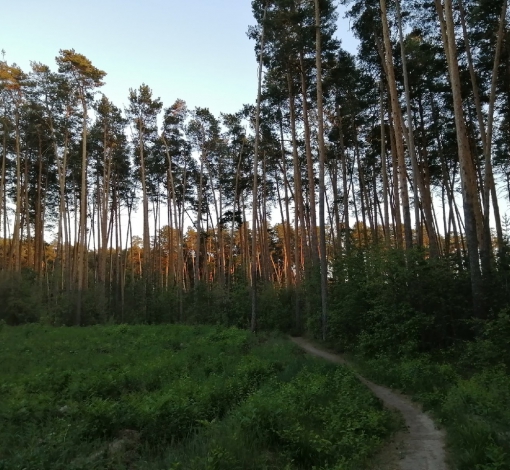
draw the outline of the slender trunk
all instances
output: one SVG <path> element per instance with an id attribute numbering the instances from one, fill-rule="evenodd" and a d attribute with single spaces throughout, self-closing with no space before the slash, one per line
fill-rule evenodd
<path id="1" fill-rule="evenodd" d="M 220 224 L 220 221 L 223 216 L 223 195 L 221 183 L 218 186 L 218 194 L 219 212 L 217 215 L 218 237 L 219 251 L 218 255 L 219 259 L 219 280 L 222 290 L 225 286 L 225 268 L 226 264 L 225 255 L 225 245 L 223 228 Z M 219 176 L 218 176 L 220 183 L 223 179 L 223 174 L 222 159 L 220 159 L 219 168 Z"/>
<path id="2" fill-rule="evenodd" d="M 252 232 L 251 287 L 252 294 L 251 323 L 251 331 L 255 333 L 257 324 L 257 236 L 256 238 L 257 229 L 256 225 L 257 221 L 258 189 L 258 158 L 260 139 L 260 114 L 262 94 L 262 86 L 263 58 L 265 42 L 265 23 L 267 14 L 268 2 L 266 2 L 262 24 L 262 29 L 260 43 L 260 51 L 258 63 L 258 84 L 257 101 L 255 121 L 255 140 L 253 170 L 253 177 L 252 198 L 253 202 L 252 215 Z"/>
<path id="3" fill-rule="evenodd" d="M 3 268 L 6 269 L 8 268 L 7 255 L 7 225 L 6 182 L 6 172 L 7 150 L 7 126 L 4 119 L 3 126 L 3 138 L 2 161 L 1 173 L 0 196 L 0 215 L 2 215 L 2 208 L 3 210 L 3 247 L 2 251 L 3 263 Z"/>
<path id="4" fill-rule="evenodd" d="M 369 245 L 368 234 L 367 229 L 366 214 L 367 208 L 365 202 L 367 200 L 366 195 L 366 187 L 363 170 L 361 165 L 359 147 L 357 137 L 357 130 L 353 120 L 353 127 L 355 147 L 355 155 L 356 163 L 358 170 L 358 174 L 360 195 L 361 211 L 363 227 L 363 231 L 364 245 L 366 249 Z"/>
<path id="5" fill-rule="evenodd" d="M 394 217 L 395 221 L 396 243 L 397 248 L 402 248 L 404 244 L 403 241 L 402 218 L 401 220 L 400 204 L 399 181 L 399 173 L 398 162 L 395 139 L 395 130 L 393 123 L 392 113 L 388 113 L 388 115 L 390 126 L 390 140 L 392 159 L 393 192 L 394 205 L 393 206 Z"/>
<path id="6" fill-rule="evenodd" d="M 298 332 L 301 327 L 301 306 L 299 292 L 301 281 L 301 273 L 304 255 L 303 250 L 303 245 L 306 239 L 306 229 L 304 217 L 304 210 L 303 193 L 301 181 L 301 172 L 298 151 L 296 124 L 295 99 L 291 74 L 287 72 L 287 80 L 289 96 L 290 123 L 291 131 L 293 160 L 294 178 L 294 183 L 295 187 L 294 192 L 295 228 L 295 310 L 296 328 Z M 298 220 L 301 231 L 298 234 Z"/>
<path id="7" fill-rule="evenodd" d="M 430 253 L 431 257 L 439 257 L 439 250 L 438 239 L 432 213 L 432 201 L 430 193 L 425 184 L 421 170 L 418 163 L 416 152 L 414 130 L 412 116 L 409 80 L 404 42 L 401 13 L 400 8 L 400 0 L 396 0 L 397 22 L 398 22 L 399 36 L 401 48 L 401 55 L 404 83 L 406 103 L 407 125 L 407 132 L 405 132 L 412 166 L 415 196 L 415 205 L 419 205 L 418 196 L 418 190 L 421 195 L 421 202 L 425 218 L 425 225 L 428 233 L 430 246 Z M 416 226 L 418 229 L 418 221 L 419 217 L 417 217 Z"/>
<path id="8" fill-rule="evenodd" d="M 343 213 L 344 220 L 345 248 L 346 252 L 349 253 L 351 246 L 350 226 L 349 215 L 349 195 L 348 172 L 348 168 L 347 157 L 344 142 L 342 113 L 340 105 L 338 105 L 337 110 L 338 120 L 339 138 L 341 159 L 343 192 Z"/>
<path id="9" fill-rule="evenodd" d="M 285 252 L 284 269 L 285 271 L 286 287 L 289 287 L 292 281 L 291 258 L 290 227 L 289 198 L 288 199 L 287 165 L 283 129 L 283 122 L 280 118 L 280 141 L 282 157 L 283 172 L 285 201 L 285 219 L 281 205 L 281 201 L 277 175 L 275 173 L 275 177 L 277 184 L 278 196 L 280 203 L 280 208 L 283 230 Z"/>
<path id="10" fill-rule="evenodd" d="M 383 83 L 381 80 L 380 85 L 380 111 L 381 133 L 381 168 L 383 184 L 383 196 L 384 218 L 383 218 L 385 242 L 387 247 L 390 247 L 389 214 L 389 206 L 388 201 L 389 187 L 387 166 L 386 145 L 385 124 L 384 115 L 385 117 L 383 88 Z"/>
<path id="11" fill-rule="evenodd" d="M 482 241 L 484 236 L 483 229 L 482 214 L 478 195 L 476 171 L 470 149 L 463 109 L 463 104 L 461 92 L 461 83 L 458 62 L 452 4 L 451 0 L 444 0 L 444 11 L 440 0 L 435 0 L 436 7 L 439 19 L 444 47 L 448 64 L 448 68 L 453 97 L 460 167 L 460 171 L 468 252 L 470 267 L 474 311 L 476 316 L 482 316 L 484 311 L 483 298 L 483 282 L 480 270 L 480 262 L 479 249 L 483 251 L 483 245 Z M 481 259 L 486 258 L 481 252 Z"/>
<path id="12" fill-rule="evenodd" d="M 271 255 L 269 251 L 268 226 L 267 207 L 267 154 L 265 151 L 264 154 L 262 167 L 263 189 L 262 199 L 261 222 L 260 229 L 262 233 L 260 241 L 264 271 L 263 279 L 271 283 L 270 268 Z"/>
<path id="13" fill-rule="evenodd" d="M 30 222 L 29 190 L 28 186 L 29 182 L 29 160 L 27 155 L 24 164 L 24 190 L 23 188 L 24 196 L 24 217 L 26 228 L 27 233 L 26 242 L 26 249 L 27 253 L 26 258 L 26 266 L 30 268 L 33 267 L 32 258 L 32 242 Z"/>
<path id="14" fill-rule="evenodd" d="M 324 120 L 323 101 L 322 78 L 322 60 L 321 37 L 321 18 L 320 13 L 319 0 L 315 0 L 316 51 L 317 85 L 318 136 L 319 152 L 319 225 L 321 284 L 322 318 L 322 336 L 323 342 L 326 338 L 327 328 L 327 287 L 328 275 L 327 271 L 328 267 L 326 247 L 325 218 L 325 198 L 326 194 L 325 181 L 325 170 L 326 154 L 324 140 Z"/>
<path id="15" fill-rule="evenodd" d="M 10 253 L 10 263 L 15 272 L 20 272 L 21 268 L 20 250 L 21 246 L 20 234 L 21 218 L 21 171 L 20 126 L 19 106 L 16 103 L 15 114 L 15 142 L 16 164 L 16 203 L 14 227 L 12 238 L 12 241 Z"/>
<path id="16" fill-rule="evenodd" d="M 303 104 L 303 121 L 305 137 L 305 150 L 307 163 L 308 183 L 308 198 L 310 218 L 309 217 L 311 242 L 311 260 L 312 266 L 319 267 L 319 243 L 317 235 L 316 201 L 315 192 L 315 175 L 313 163 L 311 143 L 311 135 L 309 118 L 308 99 L 308 89 L 306 79 L 304 64 L 304 55 L 301 50 L 299 55 L 300 63 L 301 89 Z"/>
<path id="17" fill-rule="evenodd" d="M 201 226 L 202 218 L 203 191 L 203 161 L 205 157 L 202 155 L 200 166 L 199 184 L 198 193 L 197 221 L 196 226 L 197 233 L 195 251 L 194 278 L 195 288 L 197 287 L 199 282 L 201 278 L 200 268 L 201 258 L 201 234 L 202 230 Z"/>
<path id="18" fill-rule="evenodd" d="M 507 0 L 504 0 L 498 28 L 490 93 L 489 98 L 489 108 L 487 122 L 487 127 L 485 126 L 479 89 L 473 63 L 472 53 L 466 26 L 464 5 L 462 1 L 459 1 L 459 10 L 464 39 L 464 42 L 472 86 L 474 101 L 482 143 L 484 154 L 485 166 L 484 193 L 483 206 L 485 218 L 485 230 L 486 244 L 490 237 L 490 197 L 492 197 L 494 208 L 494 212 L 498 243 L 498 247 L 503 246 L 503 235 L 499 207 L 492 166 L 492 140 L 494 113 L 498 73 L 502 49 L 503 40 L 505 33 L 505 28 L 507 5 Z"/>
<path id="19" fill-rule="evenodd" d="M 219 222 L 221 218 L 221 212 L 215 190 L 213 186 L 213 174 L 211 166 L 206 159 L 204 163 L 207 170 L 211 187 L 211 191 L 213 198 L 213 203 L 215 212 L 216 220 L 216 225 L 218 228 L 218 240 L 221 248 L 222 242 L 222 232 L 219 226 Z M 221 249 L 220 253 L 216 252 L 216 258 L 219 258 L 219 277 L 220 285 L 223 285 L 223 269 L 221 259 Z M 211 222 L 213 233 L 215 232 L 215 224 Z M 220 199 L 221 197 L 221 188 L 218 184 L 218 189 L 220 193 Z M 221 174 L 218 179 L 221 181 Z"/>
<path id="20" fill-rule="evenodd" d="M 330 232 L 332 236 L 332 245 L 334 252 L 338 254 L 341 252 L 342 246 L 340 235 L 340 217 L 338 201 L 339 201 L 338 170 L 339 172 L 338 163 L 338 159 L 334 158 L 330 163 L 329 170 L 330 179 L 333 195 L 332 207 L 331 208 L 328 201 L 327 210 L 330 217 L 330 223 L 331 225 Z"/>
<path id="21" fill-rule="evenodd" d="M 404 220 L 404 229 L 406 249 L 412 248 L 413 242 L 407 180 L 406 176 L 407 172 L 405 160 L 405 152 L 403 139 L 404 131 L 397 88 L 393 63 L 393 56 L 387 17 L 386 4 L 386 0 L 380 0 L 382 25 L 383 27 L 383 38 L 385 53 L 385 58 L 388 86 L 390 94 L 392 111 L 395 130 L 396 151 L 398 160 L 400 183 L 401 198 Z"/>
<path id="22" fill-rule="evenodd" d="M 100 219 L 101 237 L 100 256 L 99 279 L 100 283 L 104 284 L 106 280 L 106 265 L 108 236 L 107 232 L 108 218 L 108 208 L 110 196 L 111 162 L 110 152 L 107 145 L 107 130 L 105 125 L 103 137 L 104 141 L 103 164 L 103 180 L 102 191 L 97 190 L 101 195 L 100 201 L 101 203 Z"/>
<path id="23" fill-rule="evenodd" d="M 78 247 L 77 266 L 78 270 L 77 303 L 75 323 L 79 326 L 82 322 L 82 291 L 84 287 L 84 283 L 85 271 L 87 267 L 86 256 L 87 258 L 87 246 L 86 248 L 87 238 L 86 230 L 87 224 L 87 122 L 88 116 L 86 98 L 82 93 L 81 99 L 83 111 L 82 118 L 82 151 L 81 174 L 80 216 L 80 226 L 78 240 L 77 239 Z"/>
<path id="24" fill-rule="evenodd" d="M 501 59 L 503 40 L 505 33 L 505 29 L 507 9 L 507 0 L 504 0 L 500 17 L 492 76 L 487 125 L 487 139 L 485 151 L 485 178 L 484 182 L 486 195 L 484 211 L 488 233 L 486 235 L 488 244 L 490 249 L 490 214 L 489 193 L 492 196 L 498 244 L 500 251 L 504 245 L 504 241 L 499 206 L 492 165 L 492 146 L 493 130 L 498 74 Z"/>
<path id="25" fill-rule="evenodd" d="M 233 260 L 234 238 L 234 230 L 236 219 L 236 207 L 239 212 L 239 188 L 240 170 L 244 148 L 244 140 L 243 140 L 239 154 L 236 171 L 235 180 L 235 188 L 233 206 L 233 216 L 230 235 L 230 248 L 228 270 L 228 281 L 227 288 L 230 293 L 231 280 L 234 273 L 235 267 Z M 239 226 L 238 232 L 240 236 L 243 234 Z"/>
<path id="26" fill-rule="evenodd" d="M 149 215 L 149 204 L 147 191 L 146 178 L 145 157 L 143 137 L 144 131 L 143 122 L 140 116 L 138 120 L 139 156 L 140 160 L 140 175 L 142 187 L 143 228 L 143 266 L 141 266 L 143 279 L 144 292 L 143 293 L 143 314 L 144 318 L 147 318 L 147 306 L 148 286 L 150 282 L 151 251 L 150 242 Z"/>
<path id="27" fill-rule="evenodd" d="M 34 270 L 41 281 L 42 258 L 44 243 L 44 232 L 42 200 L 43 185 L 42 181 L 43 171 L 43 165 L 42 158 L 43 160 L 42 141 L 41 134 L 38 132 L 38 150 L 37 173 L 37 186 L 36 195 L 35 216 L 34 239 Z"/>

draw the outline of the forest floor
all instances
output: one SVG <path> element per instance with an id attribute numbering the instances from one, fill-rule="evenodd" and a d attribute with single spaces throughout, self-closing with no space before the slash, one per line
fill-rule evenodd
<path id="1" fill-rule="evenodd" d="M 407 432 L 402 431 L 396 434 L 390 446 L 382 452 L 376 462 L 377 468 L 388 470 L 398 469 L 405 470 L 444 470 L 448 468 L 445 462 L 445 439 L 444 432 L 438 429 L 430 417 L 408 398 L 385 387 L 376 384 L 357 374 L 359 380 L 371 390 L 384 404 L 388 409 L 396 410 L 401 414 L 405 421 Z M 338 364 L 351 365 L 343 356 L 331 353 L 313 344 L 305 338 L 293 337 L 292 341 L 310 354 Z"/>

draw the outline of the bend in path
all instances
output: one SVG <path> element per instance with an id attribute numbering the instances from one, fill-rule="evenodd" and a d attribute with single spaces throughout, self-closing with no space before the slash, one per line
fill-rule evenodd
<path id="1" fill-rule="evenodd" d="M 404 418 L 408 431 L 403 436 L 404 457 L 399 461 L 399 469 L 404 470 L 448 470 L 445 461 L 444 438 L 444 432 L 436 428 L 433 420 L 407 398 L 399 395 L 387 388 L 373 383 L 356 373 L 359 380 L 369 388 L 384 404 L 387 408 L 398 410 Z M 310 354 L 338 364 L 349 365 L 347 361 L 341 356 L 319 349 L 304 338 L 295 337 L 290 339 L 301 348 Z"/>

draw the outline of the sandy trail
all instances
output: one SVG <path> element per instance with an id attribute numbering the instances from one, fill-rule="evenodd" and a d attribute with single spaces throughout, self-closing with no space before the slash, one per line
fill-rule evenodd
<path id="1" fill-rule="evenodd" d="M 356 373 L 359 380 L 367 386 L 377 397 L 381 399 L 387 408 L 397 410 L 401 413 L 405 421 L 408 431 L 398 436 L 400 454 L 401 460 L 397 463 L 399 470 L 447 470 L 448 468 L 445 462 L 444 433 L 436 428 L 434 423 L 430 417 L 424 413 L 414 404 L 409 399 L 398 394 L 385 387 L 373 383 Z M 316 347 L 304 338 L 290 338 L 297 345 L 312 355 L 323 358 L 332 362 L 346 365 L 350 365 L 343 357 L 323 350 Z"/>

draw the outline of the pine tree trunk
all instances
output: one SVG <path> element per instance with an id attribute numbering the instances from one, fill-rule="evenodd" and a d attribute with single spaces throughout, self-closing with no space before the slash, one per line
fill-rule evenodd
<path id="1" fill-rule="evenodd" d="M 283 121 L 281 116 L 279 121 L 280 131 L 280 142 L 282 157 L 283 174 L 284 182 L 285 206 L 285 219 L 281 205 L 279 186 L 277 187 L 278 191 L 278 196 L 280 203 L 280 209 L 283 229 L 285 253 L 285 258 L 284 262 L 285 270 L 286 287 L 290 287 L 292 280 L 291 255 L 290 226 L 290 220 L 287 176 L 287 168 L 285 147 L 283 129 Z M 278 185 L 278 179 L 276 174 L 275 177 Z"/>
<path id="2" fill-rule="evenodd" d="M 385 113 L 383 91 L 383 83 L 381 80 L 380 85 L 380 108 L 381 142 L 381 168 L 383 184 L 383 199 L 384 215 L 383 222 L 385 241 L 387 247 L 390 247 L 390 240 L 389 205 L 388 201 L 389 187 L 387 166 L 386 145 L 385 120 L 384 119 Z"/>
<path id="3" fill-rule="evenodd" d="M 320 243 L 319 245 L 320 251 L 321 287 L 322 317 L 322 338 L 325 342 L 327 333 L 327 298 L 328 266 L 326 246 L 325 219 L 325 199 L 326 195 L 325 178 L 326 153 L 324 139 L 324 116 L 323 105 L 322 72 L 321 17 L 320 13 L 319 0 L 315 0 L 316 51 L 317 87 L 318 134 L 319 150 L 319 232 Z"/>
<path id="4" fill-rule="evenodd" d="M 432 201 L 430 193 L 427 188 L 417 159 L 416 152 L 413 121 L 412 116 L 409 80 L 407 69 L 407 61 L 405 52 L 403 32 L 400 5 L 400 0 L 396 0 L 397 18 L 401 51 L 402 68 L 403 72 L 406 103 L 407 119 L 407 132 L 404 133 L 407 139 L 408 146 L 413 172 L 413 182 L 415 193 L 415 205 L 419 205 L 418 196 L 418 190 L 421 197 L 421 203 L 425 217 L 425 225 L 428 233 L 430 246 L 430 255 L 434 258 L 439 256 L 439 244 L 432 213 Z M 418 216 L 416 222 L 418 228 Z"/>
<path id="5" fill-rule="evenodd" d="M 7 200 L 6 191 L 6 172 L 7 150 L 7 134 L 8 132 L 6 123 L 4 120 L 3 125 L 3 138 L 2 161 L 1 173 L 0 196 L 0 217 L 2 214 L 2 208 L 3 210 L 3 245 L 2 250 L 3 264 L 3 268 L 8 269 L 7 245 L 7 207 L 6 198 Z M 2 220 L 1 216 L 0 220 Z"/>
<path id="6" fill-rule="evenodd" d="M 77 303 L 75 323 L 79 326 L 82 322 L 82 297 L 84 286 L 85 271 L 87 267 L 86 257 L 87 255 L 87 235 L 86 231 L 87 225 L 87 137 L 87 120 L 88 116 L 86 98 L 82 92 L 81 97 L 83 113 L 82 118 L 83 122 L 82 127 L 82 150 L 81 173 L 80 208 L 80 219 L 79 230 L 77 240 L 77 246 L 78 250 L 77 257 Z"/>
<path id="7" fill-rule="evenodd" d="M 401 199 L 404 221 L 404 230 L 406 249 L 412 248 L 413 244 L 413 236 L 412 232 L 410 210 L 407 181 L 407 172 L 405 158 L 404 142 L 403 141 L 404 132 L 400 107 L 393 63 L 393 56 L 388 25 L 386 6 L 386 0 L 380 0 L 382 25 L 383 29 L 383 39 L 388 87 L 390 94 L 391 106 L 393 117 L 395 134 L 396 150 L 399 168 Z"/>
<path id="8" fill-rule="evenodd" d="M 21 267 L 20 251 L 21 247 L 20 233 L 21 223 L 21 171 L 21 151 L 20 144 L 21 146 L 20 123 L 20 117 L 18 103 L 15 106 L 15 143 L 16 165 L 16 202 L 14 228 L 13 231 L 11 247 L 9 259 L 14 272 L 21 272 Z"/>
<path id="9" fill-rule="evenodd" d="M 459 158 L 467 244 L 468 248 L 474 311 L 476 316 L 483 316 L 484 307 L 483 290 L 483 281 L 480 269 L 479 249 L 483 250 L 483 228 L 482 215 L 478 193 L 476 172 L 471 153 L 464 116 L 461 88 L 461 83 L 458 62 L 453 13 L 451 0 L 445 0 L 444 12 L 440 0 L 435 0 L 436 8 L 438 13 L 441 30 L 448 66 L 450 81 L 452 89 Z"/>
<path id="10" fill-rule="evenodd" d="M 343 119 L 340 104 L 337 107 L 338 124 L 339 134 L 340 151 L 342 171 L 343 197 L 344 227 L 345 241 L 345 247 L 346 253 L 350 253 L 351 243 L 349 212 L 349 195 L 348 172 L 348 168 L 347 157 L 344 143 L 343 126 Z"/>
<path id="11" fill-rule="evenodd" d="M 302 51 L 300 51 L 300 66 L 301 86 L 303 113 L 303 121 L 305 137 L 305 147 L 307 164 L 308 182 L 308 197 L 310 217 L 309 218 L 311 242 L 311 259 L 312 267 L 319 267 L 319 243 L 317 235 L 316 199 L 315 194 L 315 177 L 312 154 L 311 143 L 311 135 L 309 118 L 308 99 L 308 90 L 304 66 L 304 56 Z"/>
<path id="12" fill-rule="evenodd" d="M 143 316 L 145 320 L 147 317 L 147 299 L 150 280 L 151 253 L 150 242 L 149 217 L 148 199 L 146 182 L 145 154 L 144 150 L 143 133 L 144 131 L 141 117 L 139 117 L 138 129 L 139 143 L 140 174 L 142 189 L 143 230 L 143 264 L 141 267 L 141 274 L 143 285 Z"/>
<path id="13" fill-rule="evenodd" d="M 262 86 L 263 58 L 265 43 L 265 23 L 267 14 L 268 2 L 266 2 L 262 24 L 262 29 L 260 43 L 260 51 L 258 63 L 258 86 L 255 122 L 255 145 L 254 150 L 253 173 L 252 202 L 253 200 L 252 217 L 252 232 L 251 275 L 251 292 L 252 296 L 251 315 L 251 323 L 250 327 L 252 332 L 256 332 L 257 320 L 257 261 L 258 257 L 257 252 L 257 217 L 258 195 L 258 158 L 260 138 L 260 115 L 262 95 Z"/>
<path id="14" fill-rule="evenodd" d="M 299 293 L 301 284 L 302 268 L 304 255 L 303 250 L 303 245 L 306 239 L 306 230 L 304 216 L 304 212 L 303 193 L 301 181 L 301 170 L 298 153 L 297 135 L 296 126 L 295 98 L 293 88 L 291 74 L 287 72 L 287 80 L 289 96 L 290 123 L 291 131 L 294 177 L 294 186 L 295 234 L 295 318 L 297 331 L 301 330 L 301 306 Z M 298 220 L 300 230 L 298 234 Z"/>

